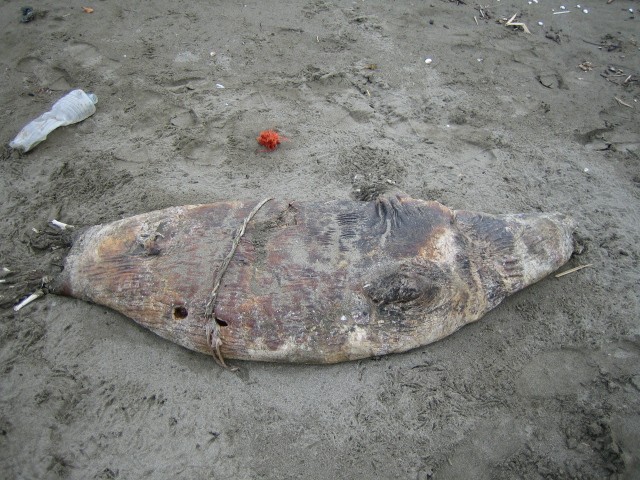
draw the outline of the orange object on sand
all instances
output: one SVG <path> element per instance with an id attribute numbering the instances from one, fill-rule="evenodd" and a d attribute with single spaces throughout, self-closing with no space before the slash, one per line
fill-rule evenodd
<path id="1" fill-rule="evenodd" d="M 282 140 L 286 140 L 286 138 L 281 136 L 274 130 L 265 130 L 260 132 L 260 135 L 256 138 L 258 143 L 264 147 L 269 150 L 275 150 Z"/>
<path id="2" fill-rule="evenodd" d="M 94 11 L 94 9 L 90 7 L 82 7 L 83 11 L 86 13 L 93 13 Z"/>

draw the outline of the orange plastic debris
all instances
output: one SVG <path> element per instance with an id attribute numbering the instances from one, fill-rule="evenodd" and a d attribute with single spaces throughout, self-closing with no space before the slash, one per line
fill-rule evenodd
<path id="1" fill-rule="evenodd" d="M 265 130 L 260 132 L 260 134 L 257 138 L 257 142 L 269 150 L 275 150 L 284 138 L 279 135 L 275 130 Z"/>

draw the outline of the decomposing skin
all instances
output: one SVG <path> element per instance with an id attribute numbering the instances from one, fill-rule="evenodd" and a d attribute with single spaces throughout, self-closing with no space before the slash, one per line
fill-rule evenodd
<path id="1" fill-rule="evenodd" d="M 565 263 L 573 253 L 573 221 L 560 214 L 493 215 L 451 210 L 436 202 L 417 200 L 401 194 L 390 194 L 371 202 L 345 201 L 303 203 L 270 200 L 253 216 L 241 238 L 236 233 L 258 202 L 232 202 L 176 207 L 139 215 L 85 230 L 74 242 L 61 275 L 52 286 L 51 291 L 101 304 L 116 310 L 163 337 L 193 350 L 217 356 L 210 337 L 213 320 L 204 315 L 217 277 L 236 237 L 240 240 L 222 277 L 213 308 L 220 358 L 311 363 L 332 363 L 404 351 L 442 339 L 496 307 L 505 297 L 545 277 Z"/>

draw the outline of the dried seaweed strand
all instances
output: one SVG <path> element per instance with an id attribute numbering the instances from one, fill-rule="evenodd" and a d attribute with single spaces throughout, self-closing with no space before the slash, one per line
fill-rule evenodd
<path id="1" fill-rule="evenodd" d="M 206 329 L 207 340 L 209 344 L 214 350 L 214 358 L 218 364 L 226 368 L 229 368 L 225 362 L 220 349 L 222 345 L 220 337 L 220 327 L 215 320 L 215 304 L 217 299 L 217 295 L 224 275 L 245 231 L 248 224 L 263 205 L 273 198 L 265 198 L 255 206 L 244 220 L 242 226 L 236 234 L 233 241 L 231 249 L 225 258 L 218 272 L 215 283 L 205 310 L 205 318 L 209 320 Z"/>
<path id="2" fill-rule="evenodd" d="M 525 33 L 530 34 L 531 34 L 525 23 L 521 22 L 514 22 L 515 19 L 518 14 L 519 13 L 515 13 L 506 23 L 505 25 L 510 26 L 517 26 L 521 27 L 524 31 Z"/>

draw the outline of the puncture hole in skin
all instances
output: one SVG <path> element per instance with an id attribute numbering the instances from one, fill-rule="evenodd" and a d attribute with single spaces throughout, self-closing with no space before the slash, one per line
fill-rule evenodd
<path id="1" fill-rule="evenodd" d="M 188 316 L 188 310 L 183 306 L 175 306 L 173 310 L 173 315 L 174 319 L 178 320 L 182 320 Z"/>
<path id="2" fill-rule="evenodd" d="M 216 323 L 221 326 L 228 326 L 228 323 L 225 321 L 218 318 L 215 318 Z"/>

